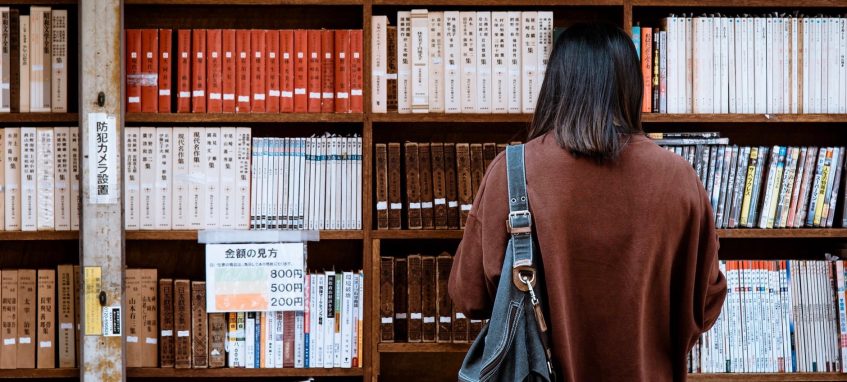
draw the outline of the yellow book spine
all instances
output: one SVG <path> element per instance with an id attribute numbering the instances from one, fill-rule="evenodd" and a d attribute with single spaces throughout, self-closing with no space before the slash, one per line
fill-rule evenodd
<path id="1" fill-rule="evenodd" d="M 825 164 L 822 169 L 822 173 L 820 181 L 820 186 L 818 192 L 817 200 L 813 223 L 814 226 L 820 226 L 824 205 L 826 186 L 831 166 L 832 152 L 832 148 L 828 148 L 826 155 Z"/>
<path id="2" fill-rule="evenodd" d="M 752 147 L 750 151 L 750 159 L 746 176 L 742 206 L 740 224 L 741 226 L 745 226 L 749 218 L 750 204 L 752 196 L 754 179 L 756 167 L 756 163 L 758 156 L 758 147 Z"/>

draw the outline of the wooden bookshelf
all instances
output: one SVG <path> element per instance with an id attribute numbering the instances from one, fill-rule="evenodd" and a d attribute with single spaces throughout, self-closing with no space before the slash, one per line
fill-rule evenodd
<path id="1" fill-rule="evenodd" d="M 169 124 L 224 123 L 242 123 L 246 124 L 267 123 L 362 123 L 364 114 L 324 113 L 206 113 L 126 113 L 126 123 L 147 124 Z"/>
<path id="2" fill-rule="evenodd" d="M 364 375 L 364 369 L 360 368 L 353 368 L 345 369 L 341 368 L 325 369 L 321 368 L 297 369 L 290 368 L 276 369 L 259 368 L 257 369 L 235 368 L 197 369 L 153 368 L 128 368 L 127 373 L 128 377 L 133 378 L 237 378 L 260 377 L 272 377 L 276 378 L 291 377 L 360 377 Z"/>
<path id="3" fill-rule="evenodd" d="M 377 350 L 381 353 L 464 353 L 468 351 L 470 344 L 468 343 L 380 343 Z"/>
<path id="4" fill-rule="evenodd" d="M 125 231 L 126 240 L 155 240 L 178 241 L 196 241 L 198 237 L 198 231 L 192 230 L 168 230 L 154 231 Z M 361 240 L 364 236 L 363 230 L 324 230 L 319 232 L 320 240 Z"/>
<path id="5" fill-rule="evenodd" d="M 688 379 L 692 381 L 727 382 L 736 381 L 774 382 L 805 381 L 847 381 L 847 374 L 839 373 L 746 373 L 738 373 L 734 374 L 689 374 Z"/>
<path id="6" fill-rule="evenodd" d="M 79 113 L 0 113 L 0 124 L 5 125 L 13 126 L 17 124 L 27 124 L 31 123 L 44 124 L 52 123 L 65 125 L 79 123 Z"/>
<path id="7" fill-rule="evenodd" d="M 842 124 L 847 122 L 847 114 L 676 114 L 646 113 L 642 115 L 642 123 L 733 123 L 737 124 L 754 123 L 805 123 Z"/>
<path id="8" fill-rule="evenodd" d="M 0 379 L 58 379 L 79 378 L 79 370 L 76 368 L 56 368 L 54 369 L 6 369 L 0 370 Z"/>

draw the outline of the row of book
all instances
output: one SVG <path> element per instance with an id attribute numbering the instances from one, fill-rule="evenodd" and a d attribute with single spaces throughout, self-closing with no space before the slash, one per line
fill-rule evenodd
<path id="1" fill-rule="evenodd" d="M 55 269 L 3 269 L 0 273 L 0 322 L 2 322 L 0 350 L 0 369 L 65 368 L 77 367 L 79 332 L 79 289 L 81 282 L 78 277 L 80 267 L 72 265 L 60 265 Z"/>
<path id="2" fill-rule="evenodd" d="M 633 26 L 633 38 L 640 54 L 644 84 L 643 112 L 668 113 L 847 113 L 847 95 L 844 91 L 847 81 L 847 44 L 847 19 L 840 17 L 810 17 L 773 14 L 764 17 L 711 15 L 694 16 L 690 15 L 670 16 L 661 20 L 661 27 Z"/>
<path id="3" fill-rule="evenodd" d="M 689 371 L 698 373 L 829 372 L 847 372 L 847 342 L 843 341 L 847 333 L 847 312 L 845 308 L 845 269 L 843 261 L 783 261 L 722 261 L 720 266 L 727 279 L 727 294 L 721 314 L 713 327 L 701 336 L 689 355 Z"/>
<path id="4" fill-rule="evenodd" d="M 841 172 L 844 160 L 844 147 L 805 147 L 781 146 L 765 147 L 729 146 L 727 138 L 668 138 L 687 134 L 717 136 L 717 133 L 671 133 L 655 141 L 668 149 L 682 156 L 693 165 L 710 198 L 717 227 L 722 228 L 754 227 L 767 228 L 832 227 L 835 220 L 837 200 L 842 183 Z"/>
<path id="5" fill-rule="evenodd" d="M 23 9 L 0 7 L 0 42 L 4 48 L 0 52 L 0 113 L 10 113 L 43 112 L 64 113 L 68 112 L 68 73 L 70 69 L 68 61 L 68 10 L 39 6 L 31 6 L 26 16 Z"/>
<path id="6" fill-rule="evenodd" d="M 126 274 L 126 296 L 128 313 L 125 317 L 128 367 L 221 368 L 349 368 L 362 367 L 362 344 L 364 288 L 363 273 L 348 271 L 342 272 L 330 271 L 306 274 L 304 297 L 305 311 L 206 313 L 206 282 L 181 279 L 157 279 L 157 269 L 127 269 Z"/>
<path id="7" fill-rule="evenodd" d="M 57 230 L 59 231 L 78 230 L 81 205 L 79 185 L 80 168 L 78 127 L 8 127 L 0 129 L 0 176 L 0 208 L 3 212 L 0 216 L 0 230 L 17 231 Z"/>
<path id="8" fill-rule="evenodd" d="M 402 229 L 402 215 L 406 215 L 406 229 L 456 229 L 463 228 L 486 169 L 499 152 L 505 150 L 506 144 L 480 143 L 404 142 L 402 153 L 400 143 L 375 143 L 377 229 Z M 402 201 L 405 186 L 405 203 Z"/>
<path id="9" fill-rule="evenodd" d="M 475 339 L 481 331 L 486 321 L 469 319 L 454 308 L 448 293 L 448 282 L 453 259 L 449 253 L 445 252 L 437 256 L 424 256 L 414 254 L 403 257 L 380 257 L 380 302 L 380 342 L 419 342 L 466 343 Z"/>
<path id="10" fill-rule="evenodd" d="M 395 111 L 403 113 L 533 113 L 554 41 L 554 17 L 552 11 L 500 12 L 478 11 L 445 11 L 431 12 L 425 9 L 397 12 L 397 26 L 388 26 L 388 16 L 372 16 L 372 112 L 377 113 Z"/>
<path id="11" fill-rule="evenodd" d="M 363 67 L 364 59 L 362 30 L 285 30 L 185 29 L 176 31 L 176 68 L 172 62 L 174 38 L 172 29 L 127 29 L 126 34 L 126 106 L 128 112 L 170 113 L 174 110 L 181 113 L 292 113 L 363 113 Z"/>

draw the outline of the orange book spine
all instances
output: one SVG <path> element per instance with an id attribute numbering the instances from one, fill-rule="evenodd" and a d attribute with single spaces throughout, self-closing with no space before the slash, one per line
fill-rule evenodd
<path id="1" fill-rule="evenodd" d="M 236 82 L 236 112 L 251 112 L 251 89 L 250 85 L 251 79 L 251 61 L 249 57 L 251 50 L 251 34 L 249 30 L 236 30 L 236 53 L 237 51 L 236 66 L 237 73 Z"/>
<path id="2" fill-rule="evenodd" d="M 354 113 L 363 113 L 363 68 L 364 64 L 363 45 L 363 30 L 350 30 L 350 52 L 351 57 L 350 61 L 351 65 L 350 76 L 350 111 Z"/>
<path id="3" fill-rule="evenodd" d="M 294 112 L 301 113 L 307 112 L 307 61 L 306 57 L 308 45 L 308 34 L 306 30 L 295 30 L 294 35 Z"/>
<path id="4" fill-rule="evenodd" d="M 253 53 L 251 57 L 251 86 L 252 90 L 251 94 L 252 98 L 251 107 L 251 111 L 262 113 L 266 112 L 266 94 L 265 89 L 266 61 L 265 30 L 251 30 L 251 45 Z"/>
<path id="5" fill-rule="evenodd" d="M 192 93 L 192 113 L 206 113 L 206 59 L 205 55 L 206 49 L 206 29 L 195 29 L 192 32 Z"/>
<path id="6" fill-rule="evenodd" d="M 177 112 L 183 113 L 191 111 L 191 30 L 179 30 L 177 43 L 179 51 L 177 73 L 178 71 L 177 96 Z"/>
<path id="7" fill-rule="evenodd" d="M 173 73 L 171 57 L 172 53 L 172 29 L 159 29 L 159 61 L 158 66 L 159 70 L 158 77 L 158 111 L 161 113 L 169 113 L 172 111 L 171 106 L 171 95 L 172 81 L 171 77 Z"/>
<path id="8" fill-rule="evenodd" d="M 642 112 L 647 113 L 651 112 L 652 104 L 652 84 L 653 72 L 652 57 L 653 45 L 652 40 L 653 32 L 652 28 L 641 27 L 641 63 L 643 86 Z"/>
<path id="9" fill-rule="evenodd" d="M 140 83 L 141 89 L 141 112 L 158 113 L 158 49 L 158 29 L 142 29 L 141 50 L 142 55 L 141 62 L 141 79 Z"/>
<path id="10" fill-rule="evenodd" d="M 335 30 L 335 49 L 336 53 L 335 64 L 335 113 L 348 113 L 350 110 L 350 101 L 349 97 L 350 83 L 350 60 L 349 56 L 350 48 L 350 30 Z"/>
<path id="11" fill-rule="evenodd" d="M 280 111 L 284 113 L 289 113 L 294 111 L 294 103 L 293 99 L 294 91 L 294 79 L 293 75 L 294 67 L 294 30 L 282 30 L 280 33 L 280 50 L 282 58 L 280 64 Z"/>
<path id="12" fill-rule="evenodd" d="M 322 74 L 321 97 L 321 112 L 326 113 L 333 113 L 335 110 L 335 86 L 334 82 L 335 74 L 335 35 L 333 30 L 321 30 L 322 38 Z"/>
<path id="13" fill-rule="evenodd" d="M 222 31 L 222 66 L 221 70 L 222 84 L 222 111 L 226 113 L 234 113 L 236 108 L 236 55 L 236 31 L 233 29 L 226 29 Z"/>
<path id="14" fill-rule="evenodd" d="M 307 92 L 308 96 L 307 109 L 308 113 L 317 113 L 321 112 L 321 41 L 322 30 L 307 30 L 308 37 L 307 66 Z"/>
<path id="15" fill-rule="evenodd" d="M 206 68 L 208 97 L 207 98 L 207 113 L 221 113 L 223 109 L 222 100 L 222 31 L 219 29 L 210 29 L 206 31 L 206 57 L 207 63 Z"/>
<path id="16" fill-rule="evenodd" d="M 141 112 L 141 69 L 142 31 L 139 29 L 128 29 L 126 32 L 126 91 L 127 103 L 126 101 L 127 112 Z"/>
<path id="17" fill-rule="evenodd" d="M 267 54 L 266 65 L 266 84 L 265 88 L 267 96 L 266 103 L 266 111 L 269 113 L 279 113 L 280 103 L 280 31 L 276 30 L 267 30 L 265 36 L 265 46 Z"/>

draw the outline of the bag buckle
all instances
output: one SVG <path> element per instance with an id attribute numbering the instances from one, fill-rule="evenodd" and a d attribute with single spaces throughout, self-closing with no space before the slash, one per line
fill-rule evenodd
<path id="1" fill-rule="evenodd" d="M 523 292 L 529 292 L 530 288 L 529 286 L 534 286 L 536 282 L 536 272 L 533 267 L 525 266 L 514 267 L 512 271 L 513 273 L 513 283 L 517 289 Z"/>
<path id="2" fill-rule="evenodd" d="M 532 233 L 532 222 L 530 210 L 521 210 L 519 211 L 511 211 L 507 220 L 507 231 L 512 235 L 524 235 Z"/>

